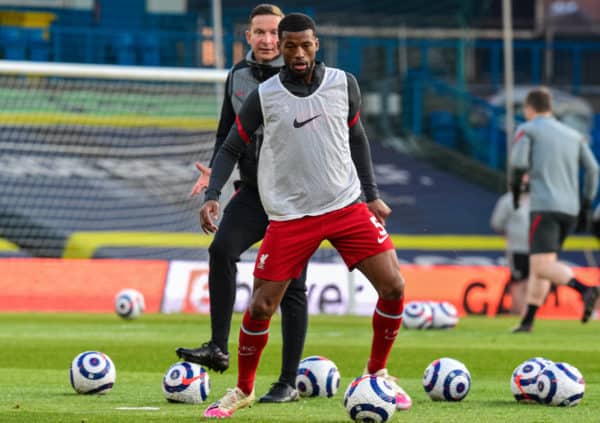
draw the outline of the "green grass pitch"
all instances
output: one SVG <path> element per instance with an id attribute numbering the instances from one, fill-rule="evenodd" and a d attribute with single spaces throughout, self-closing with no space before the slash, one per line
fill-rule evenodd
<path id="1" fill-rule="evenodd" d="M 134 321 L 125 321 L 112 314 L 0 314 L 0 422 L 200 422 L 205 405 L 168 404 L 160 391 L 162 376 L 169 366 L 177 361 L 174 351 L 177 346 L 195 346 L 207 340 L 209 335 L 209 318 L 201 315 L 145 315 Z M 517 318 L 471 318 L 462 318 L 455 329 L 444 331 L 400 331 L 389 361 L 390 372 L 400 378 L 400 383 L 412 396 L 414 402 L 412 410 L 395 413 L 392 421 L 439 423 L 460 422 L 600 422 L 600 323 L 594 320 L 585 326 L 576 321 L 538 321 L 533 334 L 510 334 L 509 329 L 516 324 Z M 370 318 L 351 316 L 311 316 L 304 356 L 320 354 L 335 361 L 343 377 L 338 393 L 331 399 L 303 399 L 293 404 L 273 405 L 257 404 L 251 408 L 238 411 L 232 420 L 247 422 L 350 422 L 342 405 L 344 391 L 350 381 L 361 373 L 367 358 L 371 337 Z M 544 356 L 555 361 L 566 361 L 578 367 L 586 379 L 586 393 L 581 405 L 569 408 L 518 404 L 511 396 L 509 381 L 512 370 L 522 361 L 533 356 Z M 444 355 L 464 362 L 471 372 L 472 382 L 471 391 L 461 403 L 432 402 L 424 392 L 421 383 L 424 370 L 431 361 Z M 84 350 L 101 350 L 111 357 L 117 369 L 117 380 L 112 392 L 102 396 L 77 395 L 69 385 L 68 369 L 73 358 Z M 264 393 L 279 374 L 281 347 L 280 320 L 275 316 L 271 326 L 270 342 L 264 352 L 258 372 L 256 391 L 258 397 Z M 209 400 L 215 400 L 236 383 L 236 357 L 225 374 L 210 373 L 212 386 Z M 236 315 L 233 322 L 231 351 L 236 351 L 240 316 Z M 152 407 L 156 410 L 118 410 L 119 407 Z"/>

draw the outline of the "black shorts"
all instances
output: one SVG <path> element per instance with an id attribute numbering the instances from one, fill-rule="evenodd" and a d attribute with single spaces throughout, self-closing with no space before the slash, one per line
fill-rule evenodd
<path id="1" fill-rule="evenodd" d="M 575 228 L 578 217 L 558 212 L 545 212 L 530 212 L 530 229 L 529 236 L 530 254 L 559 252 L 566 238 Z"/>
<path id="2" fill-rule="evenodd" d="M 517 282 L 527 280 L 529 275 L 529 255 L 525 253 L 513 253 L 515 252 L 509 254 L 508 259 L 508 264 L 510 269 L 511 275 L 511 282 Z"/>

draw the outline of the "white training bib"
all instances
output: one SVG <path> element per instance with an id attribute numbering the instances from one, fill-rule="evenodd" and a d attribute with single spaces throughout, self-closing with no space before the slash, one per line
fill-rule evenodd
<path id="1" fill-rule="evenodd" d="M 350 153 L 348 120 L 349 104 L 346 73 L 338 69 L 326 68 L 322 82 L 315 92 L 306 97 L 295 96 L 284 87 L 277 75 L 259 85 L 259 92 L 264 120 L 264 137 L 259 156 L 258 183 L 261 200 L 270 220 L 281 221 L 322 214 L 342 208 L 360 197 L 361 189 L 356 170 Z"/>

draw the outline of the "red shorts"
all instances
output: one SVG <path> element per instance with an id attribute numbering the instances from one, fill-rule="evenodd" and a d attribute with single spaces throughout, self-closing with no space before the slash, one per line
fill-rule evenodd
<path id="1" fill-rule="evenodd" d="M 353 269 L 361 261 L 378 253 L 395 248 L 385 229 L 368 209 L 366 203 L 357 203 L 335 211 L 318 216 L 309 216 L 287 221 L 271 221 L 268 226 L 255 263 L 254 276 L 261 279 L 272 281 L 285 281 L 298 277 L 310 258 L 317 249 L 323 240 L 329 240 L 340 254 L 349 269 Z"/>

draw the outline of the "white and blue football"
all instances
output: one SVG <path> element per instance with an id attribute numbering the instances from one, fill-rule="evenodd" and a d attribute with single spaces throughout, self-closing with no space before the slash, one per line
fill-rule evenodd
<path id="1" fill-rule="evenodd" d="M 145 310 L 145 300 L 143 294 L 135 289 L 130 288 L 119 291 L 115 297 L 115 301 L 114 305 L 116 314 L 125 319 L 134 319 L 142 315 Z"/>
<path id="2" fill-rule="evenodd" d="M 346 391 L 344 397 L 344 406 L 351 419 L 356 422 L 382 423 L 390 420 L 396 411 L 396 394 L 393 387 L 383 378 L 373 375 L 365 375 L 356 378 L 351 382 Z"/>
<path id="3" fill-rule="evenodd" d="M 405 305 L 403 313 L 403 326 L 408 329 L 426 329 L 432 326 L 433 314 L 431 306 L 428 302 L 420 301 L 412 301 Z"/>
<path id="4" fill-rule="evenodd" d="M 208 373 L 204 368 L 197 364 L 183 361 L 173 364 L 166 372 L 163 377 L 162 386 L 163 393 L 167 401 L 171 402 L 195 404 L 200 404 L 206 400 L 210 392 L 210 379 Z"/>
<path id="5" fill-rule="evenodd" d="M 94 351 L 87 351 L 79 354 L 73 359 L 70 369 L 70 381 L 71 385 L 76 392 L 82 394 L 105 394 L 111 391 L 116 379 L 116 370 L 111 358 L 102 352 Z"/>
<path id="6" fill-rule="evenodd" d="M 541 357 L 535 357 L 525 361 L 515 368 L 512 374 L 510 384 L 511 390 L 515 399 L 519 402 L 526 403 L 535 403 L 539 402 L 537 383 L 537 377 L 542 370 L 553 363 L 551 360 Z"/>
<path id="7" fill-rule="evenodd" d="M 585 381 L 580 371 L 575 367 L 565 362 L 558 362 L 545 367 L 539 374 L 537 378 L 537 387 L 539 400 L 542 404 L 566 407 L 578 405 L 583 398 L 585 390 Z"/>
<path id="8" fill-rule="evenodd" d="M 447 329 L 455 327 L 459 321 L 457 309 L 452 303 L 445 301 L 442 302 L 431 302 L 430 304 L 432 311 L 432 321 L 431 328 L 438 329 Z"/>
<path id="9" fill-rule="evenodd" d="M 303 359 L 299 364 L 296 380 L 296 387 L 301 397 L 332 397 L 338 391 L 340 382 L 340 374 L 335 363 L 326 357 L 318 356 L 310 356 Z"/>
<path id="10" fill-rule="evenodd" d="M 467 395 L 471 386 L 471 378 L 470 373 L 463 363 L 454 359 L 445 357 L 434 361 L 426 368 L 423 378 L 423 386 L 425 391 L 433 401 L 462 401 Z"/>

